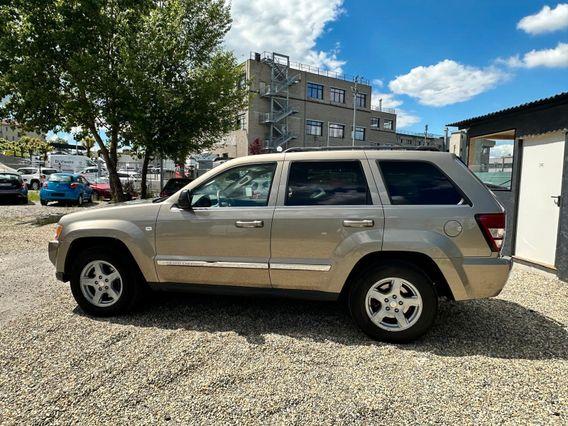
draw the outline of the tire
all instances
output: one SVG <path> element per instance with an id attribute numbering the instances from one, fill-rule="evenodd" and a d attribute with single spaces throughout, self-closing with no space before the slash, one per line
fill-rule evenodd
<path id="1" fill-rule="evenodd" d="M 432 325 L 435 319 L 437 311 L 438 299 L 432 282 L 424 273 L 410 264 L 399 263 L 373 268 L 360 275 L 358 279 L 350 289 L 348 297 L 348 303 L 351 314 L 355 322 L 366 334 L 375 339 L 384 341 L 401 343 L 413 341 L 424 334 Z"/>
<path id="2" fill-rule="evenodd" d="M 113 316 L 131 311 L 138 305 L 143 295 L 143 283 L 136 268 L 124 256 L 112 249 L 100 246 L 95 246 L 86 249 L 77 255 L 71 268 L 70 275 L 70 285 L 73 296 L 77 303 L 83 311 L 90 315 L 98 317 Z M 112 278 L 115 272 L 119 273 L 117 278 Z M 111 279 L 109 282 L 102 282 L 106 279 Z M 98 277 L 103 277 L 99 283 Z M 94 274 L 97 270 L 100 275 Z"/>
<path id="3" fill-rule="evenodd" d="M 31 184 L 31 189 L 34 190 L 38 190 L 40 186 L 38 181 L 32 181 Z"/>
<path id="4" fill-rule="evenodd" d="M 47 206 L 48 203 L 49 202 L 43 199 L 40 199 L 40 204 L 43 206 Z"/>
<path id="5" fill-rule="evenodd" d="M 76 203 L 78 207 L 82 206 L 83 202 L 83 194 L 80 194 L 78 198 Z"/>

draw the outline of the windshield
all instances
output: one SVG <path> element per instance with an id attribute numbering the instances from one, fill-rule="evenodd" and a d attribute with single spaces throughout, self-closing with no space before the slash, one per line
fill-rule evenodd
<path id="1" fill-rule="evenodd" d="M 50 174 L 49 181 L 52 182 L 70 182 L 72 181 L 72 177 L 68 175 L 56 174 L 52 174 L 51 176 Z"/>
<path id="2" fill-rule="evenodd" d="M 17 175 L 6 173 L 0 173 L 0 182 L 18 181 L 19 180 L 19 176 Z"/>

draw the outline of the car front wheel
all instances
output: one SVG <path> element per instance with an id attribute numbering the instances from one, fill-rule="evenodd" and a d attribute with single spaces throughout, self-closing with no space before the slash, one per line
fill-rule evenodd
<path id="1" fill-rule="evenodd" d="M 141 296 L 141 282 L 134 268 L 117 252 L 101 247 L 92 247 L 81 252 L 76 259 L 71 270 L 71 288 L 73 296 L 80 307 L 86 312 L 94 316 L 111 316 L 126 312 L 134 308 Z"/>
<path id="2" fill-rule="evenodd" d="M 375 339 L 393 342 L 409 342 L 423 335 L 433 324 L 437 310 L 437 296 L 432 283 L 425 274 L 409 265 L 402 264 L 395 266 L 385 266 L 372 269 L 363 274 L 351 289 L 349 296 L 349 308 L 356 323 L 364 332 Z"/>

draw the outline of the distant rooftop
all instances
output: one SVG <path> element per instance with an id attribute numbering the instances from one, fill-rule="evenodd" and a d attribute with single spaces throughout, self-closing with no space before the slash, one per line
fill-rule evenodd
<path id="1" fill-rule="evenodd" d="M 324 68 L 293 61 L 291 59 L 290 64 L 290 68 L 315 74 L 327 77 L 348 81 L 355 82 L 356 79 L 358 79 L 359 84 L 370 86 L 369 80 L 364 78 L 360 76 L 352 76 L 348 74 L 341 73 Z M 273 52 L 268 52 L 266 51 L 260 54 L 260 60 L 272 59 Z M 255 60 L 256 52 L 250 52 L 250 59 Z"/>
<path id="2" fill-rule="evenodd" d="M 568 103 L 568 92 L 563 92 L 553 96 L 522 104 L 480 116 L 474 117 L 448 124 L 447 126 L 463 128 L 474 123 L 499 117 L 505 115 L 535 108 L 551 106 L 564 103 Z"/>

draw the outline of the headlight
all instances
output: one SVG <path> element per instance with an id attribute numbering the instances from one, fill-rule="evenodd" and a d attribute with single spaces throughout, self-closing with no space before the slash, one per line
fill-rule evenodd
<path id="1" fill-rule="evenodd" d="M 60 236 L 63 229 L 63 225 L 57 223 L 55 231 L 55 236 L 54 240 L 57 241 L 58 241 Z"/>

